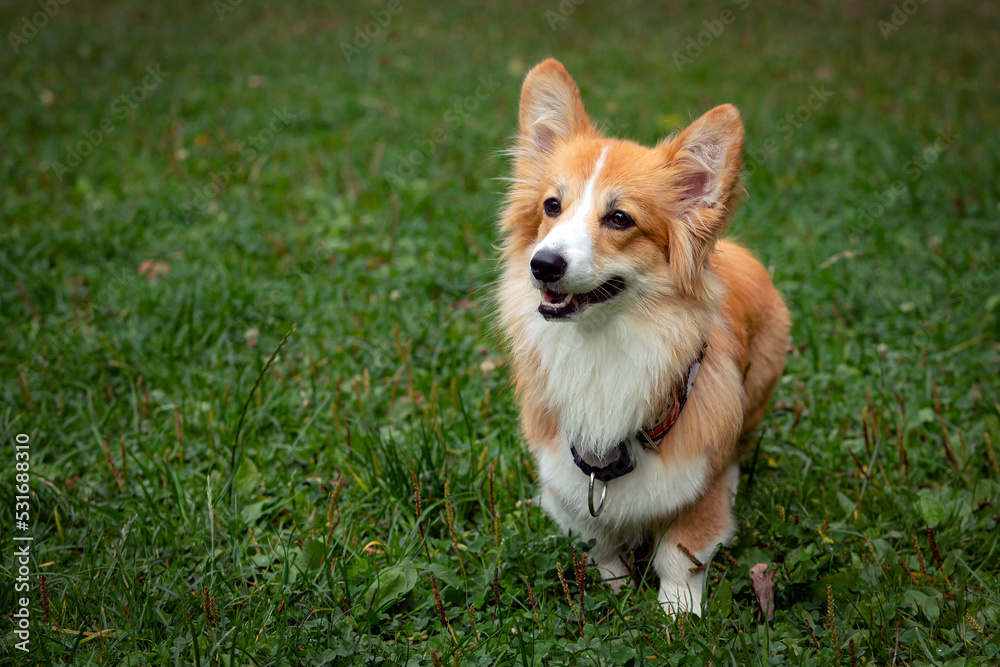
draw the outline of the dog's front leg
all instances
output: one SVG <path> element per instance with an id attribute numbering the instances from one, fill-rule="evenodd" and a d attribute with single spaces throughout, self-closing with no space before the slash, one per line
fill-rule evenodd
<path id="1" fill-rule="evenodd" d="M 666 613 L 671 617 L 683 612 L 691 612 L 699 616 L 702 612 L 702 593 L 709 559 L 717 545 L 728 543 L 736 530 L 732 516 L 732 499 L 738 480 L 738 468 L 734 463 L 728 471 L 714 482 L 708 493 L 693 505 L 685 509 L 669 524 L 658 546 L 653 561 L 653 567 L 660 579 L 658 600 Z"/>
<path id="2" fill-rule="evenodd" d="M 543 508 L 565 534 L 572 536 L 584 542 L 595 540 L 595 547 L 588 552 L 588 560 L 598 569 L 603 581 L 609 585 L 614 592 L 619 593 L 627 582 L 631 582 L 631 575 L 622 558 L 626 552 L 623 545 L 614 536 L 597 529 L 588 521 L 582 524 L 564 507 L 551 486 L 544 485 L 540 500 Z"/>
<path id="3" fill-rule="evenodd" d="M 619 549 L 604 547 L 599 543 L 589 553 L 590 558 L 597 568 L 604 582 L 616 593 L 621 592 L 627 584 L 631 583 L 631 574 L 624 561 L 624 553 Z"/>

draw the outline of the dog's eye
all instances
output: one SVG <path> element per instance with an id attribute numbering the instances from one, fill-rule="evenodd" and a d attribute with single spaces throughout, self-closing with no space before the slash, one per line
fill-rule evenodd
<path id="1" fill-rule="evenodd" d="M 550 217 L 557 217 L 561 211 L 561 205 L 558 199 L 550 197 L 544 201 L 543 206 L 545 213 Z"/>
<path id="2" fill-rule="evenodd" d="M 618 229 L 625 229 L 634 225 L 634 222 L 628 214 L 620 210 L 616 210 L 609 215 L 608 220 L 611 225 L 612 226 Z"/>

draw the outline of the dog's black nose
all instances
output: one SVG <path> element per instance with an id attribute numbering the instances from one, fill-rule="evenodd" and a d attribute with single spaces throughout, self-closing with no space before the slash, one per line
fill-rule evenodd
<path id="1" fill-rule="evenodd" d="M 564 257 L 557 253 L 547 250 L 542 250 L 535 253 L 530 262 L 530 266 L 532 274 L 537 280 L 544 282 L 554 282 L 562 278 L 566 271 L 567 263 Z"/>

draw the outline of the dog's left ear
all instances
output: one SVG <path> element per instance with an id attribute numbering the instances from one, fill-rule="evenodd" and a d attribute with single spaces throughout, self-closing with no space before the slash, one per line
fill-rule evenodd
<path id="1" fill-rule="evenodd" d="M 577 135 L 595 132 L 585 111 L 577 85 L 565 67 L 557 60 L 550 58 L 535 66 L 528 74 L 524 82 L 521 93 L 519 119 L 522 149 L 538 158 L 551 154 L 557 143 L 568 140 Z"/>
<path id="2" fill-rule="evenodd" d="M 675 204 L 676 219 L 682 222 L 700 240 L 709 241 L 721 235 L 728 223 L 728 207 L 737 200 L 735 192 L 740 173 L 744 131 L 740 114 L 734 106 L 727 104 L 716 107 L 703 115 L 673 139 L 661 145 L 667 167 L 667 179 L 672 191 L 676 193 Z"/>

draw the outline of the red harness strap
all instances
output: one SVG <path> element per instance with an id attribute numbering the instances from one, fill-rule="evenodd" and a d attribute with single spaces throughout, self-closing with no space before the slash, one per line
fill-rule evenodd
<path id="1" fill-rule="evenodd" d="M 696 359 L 691 365 L 680 380 L 672 397 L 672 404 L 665 418 L 658 424 L 651 428 L 639 431 L 638 435 L 645 448 L 656 448 L 666 434 L 676 422 L 687 400 L 696 379 L 707 348 L 707 340 L 703 345 Z"/>

